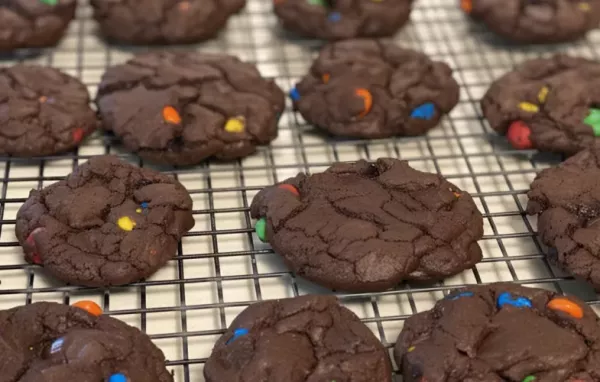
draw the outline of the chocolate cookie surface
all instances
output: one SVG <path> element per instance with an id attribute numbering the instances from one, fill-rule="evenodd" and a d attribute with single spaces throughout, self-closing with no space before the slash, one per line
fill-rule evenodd
<path id="1" fill-rule="evenodd" d="M 238 315 L 226 332 L 217 342 L 204 368 L 204 374 L 207 382 L 235 381 L 275 381 L 298 382 L 336 381 L 369 382 L 391 382 L 392 371 L 386 350 L 367 326 L 362 323 L 354 313 L 338 304 L 336 297 L 309 295 L 300 297 L 260 302 L 251 305 Z"/>
<path id="2" fill-rule="evenodd" d="M 78 80 L 53 68 L 20 64 L 7 68 L 0 68 L 0 154 L 27 157 L 50 155 L 63 152 L 77 147 L 82 140 L 96 129 L 97 125 L 96 115 L 89 105 L 90 99 L 86 86 Z"/>
<path id="3" fill-rule="evenodd" d="M 32 190 L 28 199 L 17 213 L 16 234 L 28 262 L 41 265 L 57 278 L 71 284 L 89 286 L 124 285 L 150 276 L 176 254 L 179 238 L 194 226 L 192 211 L 192 200 L 184 187 L 171 177 L 152 170 L 135 167 L 112 156 L 98 156 L 76 168 L 66 179 L 39 190 Z"/>
<path id="4" fill-rule="evenodd" d="M 160 163 L 176 165 L 192 165 L 212 156 L 223 159 L 231 159 L 246 156 L 254 152 L 257 145 L 268 143 L 276 137 L 278 119 L 285 106 L 284 95 L 273 81 L 264 79 L 253 65 L 242 62 L 233 56 L 210 54 L 161 52 L 142 54 L 124 64 L 109 68 L 102 78 L 96 101 L 105 129 L 113 131 L 122 139 L 125 146 L 145 159 Z"/>
<path id="5" fill-rule="evenodd" d="M 251 206 L 251 217 L 258 219 L 256 230 L 260 240 L 267 241 L 295 273 L 332 289 L 352 291 L 380 291 L 393 287 L 403 280 L 438 280 L 469 268 L 481 260 L 481 250 L 477 243 L 483 234 L 483 220 L 471 196 L 436 174 L 425 173 L 412 169 L 407 162 L 393 159 L 378 159 L 374 165 L 362 160 L 352 164 L 335 164 L 323 173 L 311 175 L 300 174 L 277 185 L 265 188 L 256 195 Z"/>
<path id="6" fill-rule="evenodd" d="M 395 358 L 403 376 L 403 382 L 427 381 L 432 382 L 548 382 L 552 381 L 587 382 L 597 381 L 600 374 L 600 326 L 597 315 L 579 299 L 536 288 L 527 288 L 508 283 L 498 283 L 485 286 L 471 286 L 451 293 L 444 299 L 437 302 L 433 309 L 413 315 L 406 320 L 395 347 Z"/>
<path id="7" fill-rule="evenodd" d="M 74 18 L 76 6 L 76 0 L 3 0 L 0 4 L 0 52 L 8 52 L 22 48 L 41 48 L 55 45 L 62 37 L 70 21 Z"/>
<path id="8" fill-rule="evenodd" d="M 541 171 L 532 184 L 528 196 L 527 214 L 538 214 L 538 233 L 545 244 L 557 250 L 549 253 L 550 258 L 573 275 L 589 282 L 600 291 L 600 249 L 597 238 L 600 234 L 600 178 L 600 148 L 590 150 L 584 150 L 557 166 Z"/>
<path id="9" fill-rule="evenodd" d="M 212 37 L 218 33 L 225 25 L 230 16 L 242 9 L 245 5 L 245 0 L 91 0 L 91 4 L 94 10 L 94 18 L 99 23 L 101 31 L 108 39 L 133 44 L 170 44 L 198 42 Z"/>
<path id="10" fill-rule="evenodd" d="M 552 43 L 568 41 L 582 37 L 589 31 L 597 27 L 600 22 L 600 0 L 544 0 L 540 1 L 522 0 L 460 0 L 461 8 L 475 19 L 481 21 L 492 31 L 510 40 L 521 43 Z"/>
<path id="11" fill-rule="evenodd" d="M 408 21 L 413 0 L 375 1 L 369 0 L 277 0 L 274 3 L 274 11 L 285 28 L 304 36 L 330 40 L 337 40 L 358 37 L 378 37 L 391 36 Z"/>
<path id="12" fill-rule="evenodd" d="M 0 311 L 0 359 L 1 381 L 6 382 L 49 382 L 82 381 L 88 382 L 103 381 L 115 381 L 173 382 L 173 378 L 165 367 L 165 359 L 163 354 L 144 333 L 116 319 L 106 316 L 96 316 L 76 307 L 46 302 L 39 302 L 33 304 Z"/>
<path id="13" fill-rule="evenodd" d="M 557 55 L 552 57 L 530 60 L 520 65 L 494 82 L 481 101 L 483 113 L 492 128 L 501 134 L 506 134 L 510 143 L 517 149 L 535 148 L 540 150 L 572 154 L 600 142 L 597 138 L 600 134 L 600 63 L 564 55 Z"/>
<path id="14" fill-rule="evenodd" d="M 419 135 L 436 126 L 442 116 L 447 113 L 457 104 L 459 96 L 459 86 L 452 76 L 452 70 L 445 63 L 433 61 L 423 54 L 412 50 L 401 48 L 390 42 L 362 39 L 332 43 L 325 46 L 307 74 L 290 93 L 294 106 L 308 122 L 335 135 L 364 138 L 379 138 L 397 135 Z"/>

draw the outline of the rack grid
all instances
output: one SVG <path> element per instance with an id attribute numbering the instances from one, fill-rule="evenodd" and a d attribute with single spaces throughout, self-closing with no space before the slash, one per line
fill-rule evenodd
<path id="1" fill-rule="evenodd" d="M 524 47 L 506 45 L 480 26 L 468 21 L 455 2 L 444 0 L 418 0 L 415 4 L 411 23 L 394 38 L 399 44 L 422 51 L 451 65 L 461 88 L 461 102 L 439 126 L 424 137 L 360 140 L 335 139 L 316 132 L 288 105 L 281 119 L 278 139 L 248 158 L 231 162 L 210 161 L 194 168 L 158 168 L 175 176 L 190 190 L 194 203 L 195 228 L 182 239 L 176 258 L 147 281 L 109 289 L 67 286 L 45 275 L 41 268 L 25 263 L 14 233 L 15 215 L 31 189 L 45 186 L 65 177 L 74 167 L 94 155 L 113 153 L 141 166 L 149 166 L 123 150 L 113 136 L 97 132 L 77 150 L 64 155 L 34 159 L 0 158 L 0 310 L 41 300 L 67 303 L 83 299 L 95 300 L 109 314 L 145 331 L 165 354 L 177 382 L 204 381 L 201 371 L 214 343 L 239 312 L 254 301 L 317 293 L 333 293 L 292 275 L 270 247 L 256 238 L 248 206 L 260 188 L 301 172 L 319 172 L 334 162 L 393 157 L 407 159 L 414 168 L 441 173 L 460 187 L 471 192 L 484 216 L 485 235 L 481 243 L 485 259 L 471 270 L 433 285 L 404 285 L 382 293 L 338 294 L 339 298 L 368 325 L 390 351 L 406 317 L 429 308 L 452 289 L 468 284 L 507 281 L 574 293 L 596 309 L 600 301 L 590 286 L 572 279 L 545 260 L 545 249 L 535 235 L 536 219 L 525 215 L 526 191 L 538 171 L 560 162 L 560 156 L 513 150 L 482 121 L 479 101 L 492 80 L 527 58 L 549 55 L 559 51 L 595 59 L 600 58 L 600 31 L 592 32 L 587 39 L 564 45 Z M 175 49 L 226 52 L 256 64 L 264 76 L 275 79 L 285 92 L 307 71 L 321 42 L 298 39 L 281 30 L 267 0 L 249 0 L 245 10 L 232 18 L 224 31 L 215 40 Z M 0 66 L 23 62 L 53 66 L 82 79 L 93 96 L 105 67 L 126 61 L 132 54 L 149 48 L 106 45 L 100 38 L 88 4 L 81 2 L 67 34 L 58 47 L 36 54 L 28 52 L 0 60 Z"/>

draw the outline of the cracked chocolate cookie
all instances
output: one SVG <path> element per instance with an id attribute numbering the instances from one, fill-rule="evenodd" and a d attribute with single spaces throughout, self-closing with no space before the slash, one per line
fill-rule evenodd
<path id="1" fill-rule="evenodd" d="M 582 37 L 589 31 L 598 27 L 600 20 L 600 0 L 460 0 L 461 8 L 474 19 L 482 22 L 493 32 L 510 40 L 521 43 L 553 43 L 569 41 Z"/>
<path id="2" fill-rule="evenodd" d="M 175 165 L 192 165 L 212 156 L 222 159 L 232 159 L 246 156 L 254 152 L 257 145 L 268 143 L 276 137 L 278 120 L 285 106 L 284 95 L 274 81 L 263 79 L 256 68 L 232 56 L 211 54 L 161 52 L 141 54 L 124 64 L 109 68 L 102 78 L 96 101 L 105 129 L 112 131 L 121 138 L 125 146 L 145 159 L 159 163 Z"/>
<path id="3" fill-rule="evenodd" d="M 3 0 L 0 4 L 0 52 L 9 52 L 22 48 L 42 48 L 56 45 L 65 32 L 70 21 L 74 18 L 76 6 L 76 0 Z"/>
<path id="4" fill-rule="evenodd" d="M 575 276 L 589 282 L 600 292 L 600 248 L 598 241 L 600 230 L 600 147 L 580 152 L 559 165 L 540 172 L 530 187 L 528 198 L 527 213 L 531 215 L 538 214 L 538 233 L 545 244 L 557 250 L 549 253 L 550 259 Z"/>
<path id="5" fill-rule="evenodd" d="M 531 60 L 520 65 L 494 82 L 481 101 L 482 112 L 492 128 L 501 134 L 505 134 L 512 146 L 518 149 L 528 149 L 533 148 L 545 151 L 573 154 L 583 149 L 600 143 L 597 137 L 600 133 L 600 63 L 580 58 L 570 57 L 562 54 L 551 57 Z"/>
<path id="6" fill-rule="evenodd" d="M 179 239 L 195 225 L 192 213 L 192 200 L 184 187 L 173 178 L 149 169 L 135 167 L 112 156 L 98 156 L 79 166 L 66 179 L 39 190 L 32 190 L 29 197 L 17 213 L 16 234 L 28 262 L 42 266 L 55 277 L 70 284 L 89 286 L 124 285 L 150 276 L 169 260 L 175 256 Z"/>
<path id="7" fill-rule="evenodd" d="M 482 254 L 477 242 L 483 236 L 483 219 L 471 196 L 436 174 L 420 172 L 410 167 L 407 162 L 393 159 L 378 159 L 373 165 L 363 160 L 352 164 L 338 163 L 322 173 L 311 175 L 300 174 L 279 184 L 265 188 L 256 195 L 251 206 L 251 217 L 258 219 L 256 231 L 259 238 L 270 243 L 276 253 L 282 256 L 289 267 L 297 274 L 332 289 L 351 291 L 381 291 L 393 287 L 403 280 L 438 280 L 469 268 L 481 260 Z"/>
<path id="8" fill-rule="evenodd" d="M 274 11 L 282 23 L 283 27 L 303 36 L 331 40 L 338 40 L 359 37 L 378 37 L 391 36 L 408 21 L 413 0 L 376 1 L 370 0 L 274 0 Z"/>
<path id="9" fill-rule="evenodd" d="M 0 311 L 0 360 L 1 381 L 6 382 L 35 382 L 96 381 L 119 382 L 131 381 L 158 382 L 172 382 L 173 378 L 165 367 L 165 359 L 163 354 L 143 332 L 116 319 L 102 315 L 99 307 L 92 302 L 88 301 L 69 306 L 55 303 L 41 302 Z"/>
<path id="10" fill-rule="evenodd" d="M 423 54 L 412 50 L 401 48 L 390 42 L 362 39 L 332 43 L 325 46 L 307 74 L 290 93 L 294 106 L 308 122 L 335 135 L 362 138 L 380 138 L 398 135 L 421 135 L 437 125 L 441 117 L 452 109 L 457 104 L 459 97 L 459 86 L 452 76 L 452 70 L 445 63 L 433 61 Z"/>
<path id="11" fill-rule="evenodd" d="M 427 381 L 432 382 L 551 382 L 589 382 L 598 381 L 600 372 L 600 326 L 597 315 L 579 299 L 536 288 L 528 288 L 508 283 L 497 283 L 485 286 L 472 286 L 452 292 L 444 299 L 437 302 L 433 309 L 413 315 L 406 320 L 395 347 L 395 358 L 405 382 Z"/>
<path id="12" fill-rule="evenodd" d="M 232 323 L 226 332 L 217 342 L 204 368 L 204 374 L 207 382 L 237 381 L 275 381 L 298 382 L 336 381 L 369 382 L 391 382 L 392 369 L 386 350 L 368 327 L 364 325 L 354 313 L 339 304 L 334 296 L 309 295 L 299 297 L 255 303 L 244 310 Z"/>
<path id="13" fill-rule="evenodd" d="M 96 114 L 89 105 L 90 99 L 86 86 L 78 80 L 53 68 L 20 64 L 7 68 L 0 68 L 0 154 L 27 157 L 50 155 L 70 150 L 78 146 L 80 142 L 97 128 Z"/>
<path id="14" fill-rule="evenodd" d="M 109 39 L 120 42 L 135 44 L 178 44 L 199 42 L 215 36 L 226 24 L 230 16 L 236 13 L 245 6 L 246 0 L 91 0 L 91 4 L 94 10 L 94 17 L 99 24 L 101 32 Z"/>

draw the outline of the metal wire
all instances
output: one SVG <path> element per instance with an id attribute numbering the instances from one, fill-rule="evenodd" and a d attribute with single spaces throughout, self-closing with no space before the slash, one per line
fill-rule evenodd
<path id="1" fill-rule="evenodd" d="M 485 218 L 485 235 L 481 243 L 485 259 L 471 270 L 434 285 L 404 285 L 382 293 L 338 294 L 339 298 L 365 322 L 388 348 L 392 347 L 406 317 L 429 308 L 452 289 L 471 283 L 509 281 L 574 293 L 594 307 L 600 302 L 589 286 L 572 279 L 548 263 L 544 255 L 545 249 L 535 235 L 536 220 L 524 214 L 527 188 L 539 170 L 560 162 L 561 157 L 512 149 L 482 121 L 478 102 L 493 79 L 523 60 L 560 51 L 597 59 L 600 51 L 600 32 L 593 32 L 585 40 L 558 46 L 523 47 L 504 45 L 481 26 L 471 23 L 461 13 L 457 3 L 445 0 L 420 0 L 416 2 L 411 23 L 395 38 L 399 44 L 417 49 L 451 65 L 461 86 L 461 101 L 449 117 L 426 136 L 375 140 L 344 140 L 317 133 L 288 107 L 281 120 L 279 138 L 269 147 L 261 147 L 255 155 L 235 162 L 209 162 L 193 168 L 158 168 L 177 177 L 188 189 L 194 201 L 195 228 L 183 238 L 176 258 L 150 279 L 124 287 L 104 289 L 67 286 L 47 276 L 40 267 L 25 264 L 14 231 L 16 212 L 31 190 L 62 179 L 78 164 L 97 154 L 114 153 L 142 166 L 147 165 L 123 151 L 114 136 L 98 133 L 76 151 L 60 156 L 35 159 L 0 157 L 1 182 L 0 197 L 0 309 L 43 300 L 68 303 L 74 300 L 91 299 L 101 304 L 107 313 L 144 330 L 164 352 L 177 381 L 203 381 L 202 368 L 216 340 L 239 312 L 254 301 L 316 293 L 331 293 L 291 274 L 268 246 L 260 242 L 254 233 L 248 207 L 258 189 L 301 172 L 319 172 L 333 162 L 394 157 L 406 159 L 417 169 L 439 172 L 474 196 Z M 256 64 L 264 76 L 272 78 L 286 91 L 308 70 L 320 42 L 296 39 L 279 29 L 269 1 L 249 0 L 244 12 L 232 18 L 226 30 L 215 40 L 182 49 L 226 52 Z M 60 46 L 36 56 L 26 53 L 0 62 L 0 66 L 22 61 L 53 66 L 82 79 L 93 93 L 106 66 L 126 61 L 133 53 L 148 49 L 106 45 L 97 34 L 89 5 L 81 2 L 77 16 Z"/>

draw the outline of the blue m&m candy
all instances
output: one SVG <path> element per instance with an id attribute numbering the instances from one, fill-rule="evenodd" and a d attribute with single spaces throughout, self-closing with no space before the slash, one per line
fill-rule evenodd
<path id="1" fill-rule="evenodd" d="M 247 335 L 249 332 L 249 330 L 244 328 L 239 328 L 234 330 L 234 334 L 232 338 L 230 338 L 227 342 L 227 344 L 229 344 L 234 341 L 240 337 Z"/>
<path id="2" fill-rule="evenodd" d="M 514 297 L 508 292 L 503 292 L 498 296 L 497 300 L 497 304 L 498 308 L 502 308 L 505 305 L 510 305 L 519 308 L 531 308 L 532 306 L 531 300 L 525 297 Z"/>
<path id="3" fill-rule="evenodd" d="M 60 351 L 61 350 L 64 343 L 64 339 L 63 338 L 59 338 L 53 342 L 50 349 L 50 353 L 52 354 Z"/>
<path id="4" fill-rule="evenodd" d="M 471 292 L 467 291 L 468 292 L 464 292 L 453 295 L 450 295 L 446 298 L 449 300 L 458 300 L 459 298 L 468 297 L 473 297 L 475 293 Z"/>
<path id="5" fill-rule="evenodd" d="M 299 92 L 295 87 L 291 89 L 289 95 L 293 102 L 294 101 L 298 101 L 301 97 Z"/>
<path id="6" fill-rule="evenodd" d="M 126 382 L 128 381 L 126 376 L 124 374 L 120 373 L 117 373 L 110 376 L 108 382 Z"/>
<path id="7" fill-rule="evenodd" d="M 435 113 L 435 106 L 433 103 L 429 102 L 423 104 L 412 110 L 411 114 L 411 118 L 418 119 L 430 120 L 434 117 Z"/>
<path id="8" fill-rule="evenodd" d="M 328 16 L 328 20 L 331 22 L 336 22 L 340 21 L 342 17 L 340 13 L 338 12 L 330 12 Z"/>

